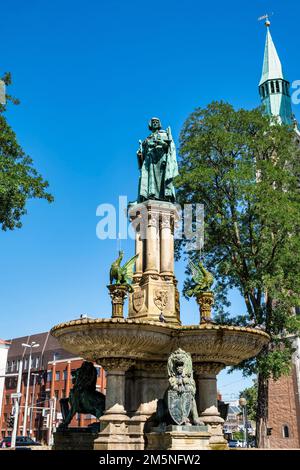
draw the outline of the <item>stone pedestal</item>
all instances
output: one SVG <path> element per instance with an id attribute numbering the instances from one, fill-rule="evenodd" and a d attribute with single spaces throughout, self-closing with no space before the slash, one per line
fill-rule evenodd
<path id="1" fill-rule="evenodd" d="M 136 262 L 136 270 L 132 286 L 134 291 L 129 297 L 129 318 L 137 318 L 158 321 L 161 313 L 167 323 L 180 324 L 178 305 L 177 283 L 174 274 L 174 225 L 178 217 L 176 206 L 167 202 L 150 200 L 130 207 L 129 212 L 130 219 L 136 235 L 136 254 L 139 255 Z"/>
<path id="2" fill-rule="evenodd" d="M 198 295 L 197 300 L 198 306 L 199 304 L 200 316 L 200 324 L 204 323 L 208 323 L 212 321 L 211 317 L 211 313 L 212 307 L 214 303 L 214 296 L 212 292 L 208 291 L 209 292 L 202 292 Z"/>
<path id="3" fill-rule="evenodd" d="M 112 306 L 112 318 L 123 318 L 124 314 L 123 312 L 124 306 L 124 302 L 127 296 L 128 290 L 128 286 L 124 285 L 112 285 L 112 284 L 107 286 L 108 289 L 110 294 Z"/>
<path id="4" fill-rule="evenodd" d="M 69 428 L 66 430 L 62 430 L 58 429 L 53 435 L 54 439 L 54 444 L 51 450 L 72 450 L 72 451 L 80 449 L 81 450 L 94 450 L 94 441 L 98 435 L 98 431 L 92 427 L 86 428 Z"/>
<path id="5" fill-rule="evenodd" d="M 209 441 L 210 437 L 207 426 L 168 426 L 164 429 L 160 428 L 153 428 L 150 432 L 146 434 L 146 450 L 209 450 L 211 449 Z"/>

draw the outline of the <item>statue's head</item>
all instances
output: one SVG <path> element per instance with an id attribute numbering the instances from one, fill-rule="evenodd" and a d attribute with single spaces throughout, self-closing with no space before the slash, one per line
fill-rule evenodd
<path id="1" fill-rule="evenodd" d="M 162 126 L 161 127 L 161 122 L 159 118 L 155 117 L 152 117 L 148 124 L 149 130 L 153 131 L 160 130 Z"/>
<path id="2" fill-rule="evenodd" d="M 177 375 L 184 375 L 192 378 L 193 376 L 191 355 L 183 350 L 179 348 L 169 356 L 168 363 L 168 371 L 169 377 L 173 377 Z"/>

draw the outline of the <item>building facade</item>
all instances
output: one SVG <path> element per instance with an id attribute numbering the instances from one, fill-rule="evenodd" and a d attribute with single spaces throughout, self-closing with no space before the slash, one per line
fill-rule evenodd
<path id="1" fill-rule="evenodd" d="M 290 375 L 281 377 L 278 381 L 269 381 L 269 409 L 268 414 L 269 442 L 270 448 L 300 448 L 300 350 L 300 341 L 298 337 L 290 340 L 294 341 L 295 351 Z M 277 118 L 281 124 L 294 125 L 295 133 L 295 138 L 300 146 L 300 132 L 292 111 L 292 101 L 290 93 L 290 84 L 284 75 L 282 65 L 272 38 L 270 31 L 270 22 L 267 18 L 266 24 L 267 28 L 267 32 L 262 75 L 259 85 L 259 91 L 261 99 L 267 113 Z M 300 314 L 296 309 L 295 314 Z"/>
<path id="2" fill-rule="evenodd" d="M 296 365 L 293 363 L 292 372 L 289 376 L 283 376 L 277 381 L 270 381 L 269 386 L 269 414 L 268 423 L 270 448 L 289 449 L 296 449 L 300 448 L 300 427 L 299 390 L 299 383 L 297 380 L 297 376 Z"/>
<path id="3" fill-rule="evenodd" d="M 39 441 L 49 444 L 52 438 L 52 433 L 62 421 L 59 399 L 68 397 L 72 384 L 72 373 L 81 366 L 83 359 L 75 356 L 62 349 L 56 339 L 47 332 L 30 336 L 13 339 L 8 350 L 5 372 L 0 421 L 0 427 L 1 437 L 9 436 L 12 432 L 11 422 L 10 418 L 13 410 L 14 400 L 11 395 L 17 392 L 18 374 L 22 363 L 22 374 L 20 408 L 17 435 L 22 435 L 25 422 L 25 434 Z M 92 415 L 75 414 L 70 426 L 72 427 L 89 425 L 96 421 Z M 97 390 L 105 394 L 106 380 L 105 372 L 101 366 L 95 365 L 97 372 Z M 29 364 L 29 349 L 21 345 L 31 343 L 39 345 L 32 350 L 31 368 Z M 27 419 L 23 416 L 26 408 L 26 394 L 27 396 Z M 28 393 L 27 389 L 28 371 L 30 376 Z"/>
<path id="4" fill-rule="evenodd" d="M 10 344 L 10 342 L 9 341 L 1 340 L 0 338 L 0 411 L 2 408 L 3 396 L 4 392 L 5 378 L 6 367 L 7 361 L 7 357 Z"/>

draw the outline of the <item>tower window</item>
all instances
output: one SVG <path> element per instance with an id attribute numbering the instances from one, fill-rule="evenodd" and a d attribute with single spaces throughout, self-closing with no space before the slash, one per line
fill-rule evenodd
<path id="1" fill-rule="evenodd" d="M 272 80 L 271 85 L 271 93 L 275 93 L 275 90 L 274 83 Z"/>
<path id="2" fill-rule="evenodd" d="M 265 90 L 264 86 L 261 86 L 260 90 L 262 98 L 265 98 Z"/>
<path id="3" fill-rule="evenodd" d="M 268 90 L 269 92 L 268 88 L 268 84 L 266 84 L 265 87 L 265 95 L 268 96 Z"/>
<path id="4" fill-rule="evenodd" d="M 279 93 L 280 92 L 279 81 L 276 81 L 276 92 Z"/>
<path id="5" fill-rule="evenodd" d="M 283 437 L 285 438 L 289 438 L 289 427 L 286 425 L 284 425 L 283 428 Z"/>

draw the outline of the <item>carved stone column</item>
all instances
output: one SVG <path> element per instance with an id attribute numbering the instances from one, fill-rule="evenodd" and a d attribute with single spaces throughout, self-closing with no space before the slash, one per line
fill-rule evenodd
<path id="1" fill-rule="evenodd" d="M 197 297 L 197 302 L 199 306 L 200 314 L 200 324 L 203 323 L 209 323 L 212 321 L 211 318 L 211 310 L 214 303 L 214 296 L 213 292 L 208 291 L 206 292 L 201 292 Z"/>
<path id="2" fill-rule="evenodd" d="M 139 255 L 137 259 L 136 258 L 135 269 L 135 276 L 141 276 L 143 272 L 143 241 L 141 235 L 141 231 L 140 227 L 138 227 L 135 234 L 135 254 Z"/>
<path id="3" fill-rule="evenodd" d="M 146 244 L 146 260 L 145 273 L 157 273 L 159 270 L 158 253 L 159 255 L 158 244 L 158 238 L 159 218 L 159 214 L 150 209 L 148 215 L 147 233 Z"/>
<path id="4" fill-rule="evenodd" d="M 216 375 L 225 367 L 223 364 L 215 363 L 194 363 L 193 367 L 195 380 L 197 389 L 196 400 L 201 421 L 208 425 L 208 428 L 211 435 L 210 440 L 210 447 L 213 449 L 227 448 L 227 442 L 224 437 L 223 432 L 223 427 L 224 421 L 220 416 L 218 409 L 217 398 L 217 380 Z"/>
<path id="5" fill-rule="evenodd" d="M 105 369 L 107 373 L 106 380 L 107 380 L 106 387 L 106 408 L 105 415 L 110 414 L 116 415 L 122 414 L 122 415 L 126 414 L 125 407 L 125 374 L 129 367 L 134 365 L 135 361 L 130 359 L 116 358 L 106 358 L 101 360 L 101 364 Z"/>
<path id="6" fill-rule="evenodd" d="M 130 419 L 125 410 L 125 375 L 127 370 L 134 365 L 135 361 L 131 359 L 113 358 L 102 358 L 101 363 L 107 371 L 106 400 L 106 409 L 104 414 L 100 419 L 100 432 L 98 437 L 94 442 L 94 450 L 131 450 L 144 447 L 139 447 L 140 443 L 131 438 L 129 431 Z"/>
<path id="7" fill-rule="evenodd" d="M 170 212 L 166 214 L 162 214 L 160 225 L 160 270 L 161 274 L 166 275 L 174 275 L 174 240 L 172 226 L 172 217 Z"/>
<path id="8" fill-rule="evenodd" d="M 110 294 L 112 306 L 112 318 L 123 318 L 123 316 L 124 302 L 128 292 L 128 287 L 125 285 L 107 285 Z"/>

